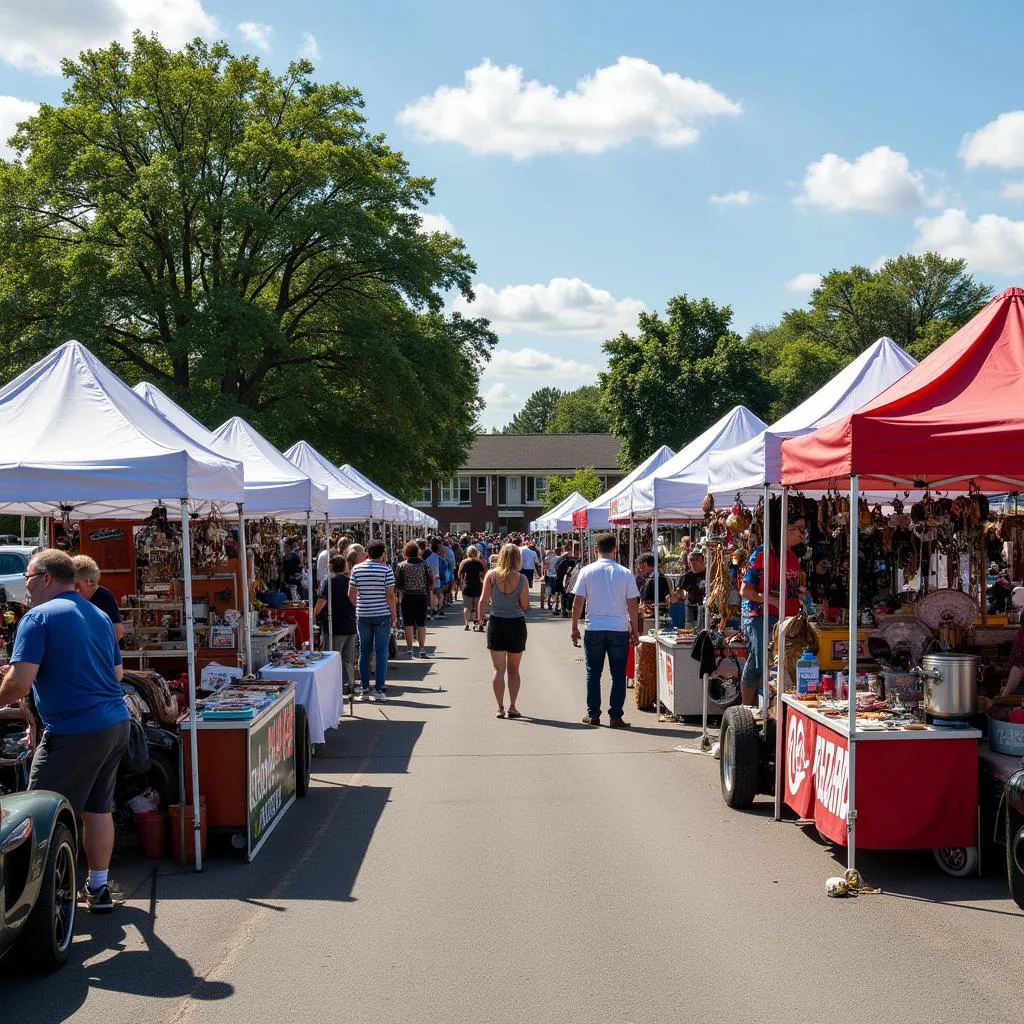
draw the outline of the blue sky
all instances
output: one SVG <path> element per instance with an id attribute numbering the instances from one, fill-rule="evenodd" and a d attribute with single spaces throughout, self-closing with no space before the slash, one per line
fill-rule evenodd
<path id="1" fill-rule="evenodd" d="M 867 0 L 859 4 L 732 2 L 446 2 L 331 3 L 200 0 L 0 0 L 0 135 L 35 102 L 59 98 L 58 57 L 143 27 L 176 44 L 196 33 L 225 39 L 281 68 L 299 52 L 313 53 L 318 75 L 360 87 L 370 125 L 406 153 L 415 172 L 437 177 L 437 195 L 427 214 L 465 239 L 479 266 L 476 313 L 493 317 L 502 341 L 484 380 L 486 426 L 505 423 L 531 391 L 546 384 L 568 389 L 591 381 L 603 363 L 600 342 L 681 291 L 733 306 L 737 330 L 776 320 L 784 310 L 805 303 L 816 274 L 926 248 L 966 258 L 973 273 L 998 288 L 1024 281 L 1024 106 L 1015 37 L 1018 5 L 984 1 L 971 5 Z"/>

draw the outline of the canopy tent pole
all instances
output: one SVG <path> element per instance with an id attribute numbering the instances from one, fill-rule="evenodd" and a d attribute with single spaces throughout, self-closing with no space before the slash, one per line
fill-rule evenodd
<path id="1" fill-rule="evenodd" d="M 652 542 L 654 557 L 654 603 L 655 635 L 658 635 L 660 628 L 659 603 L 659 589 L 658 585 L 659 569 L 659 554 L 657 540 L 658 521 L 657 516 L 657 509 L 654 509 L 652 531 Z"/>
<path id="2" fill-rule="evenodd" d="M 250 603 L 246 531 L 243 503 L 237 503 L 239 530 L 239 565 L 241 578 L 242 602 L 242 615 L 244 646 L 245 668 L 246 674 L 252 673 L 253 667 L 251 642 Z"/>
<path id="3" fill-rule="evenodd" d="M 848 801 L 847 822 L 848 844 L 848 870 L 855 869 L 856 848 L 855 837 L 856 805 L 855 797 L 856 703 L 856 684 L 857 680 L 856 665 L 858 618 L 859 518 L 858 514 L 859 498 L 859 474 L 851 474 L 850 480 L 849 569 L 849 578 L 848 697 Z"/>
<path id="4" fill-rule="evenodd" d="M 46 517 L 40 515 L 39 522 L 39 528 L 38 545 L 41 549 L 47 547 Z"/>
<path id="5" fill-rule="evenodd" d="M 632 573 L 634 571 L 635 561 L 634 545 L 635 541 L 635 525 L 632 511 L 631 509 L 629 520 L 629 568 Z"/>
<path id="6" fill-rule="evenodd" d="M 19 539 L 19 543 L 24 543 L 25 537 L 25 517 L 23 514 L 20 518 Z"/>
<path id="7" fill-rule="evenodd" d="M 312 549 L 312 534 L 311 511 L 306 512 L 306 559 L 308 612 L 309 626 L 309 651 L 315 650 L 314 636 L 314 604 L 313 567 L 311 563 Z"/>
<path id="8" fill-rule="evenodd" d="M 196 873 L 202 871 L 200 803 L 198 753 L 196 658 L 192 594 L 191 540 L 188 501 L 183 497 L 180 504 L 182 544 L 186 646 L 190 725 L 191 780 L 195 866 Z"/>
<path id="9" fill-rule="evenodd" d="M 709 710 L 708 706 L 709 696 L 709 673 L 702 673 L 703 699 L 702 726 L 702 733 L 700 747 L 701 751 L 709 751 L 712 745 L 708 731 L 708 724 Z M 710 586 L 710 550 L 705 550 L 705 598 L 703 608 L 703 629 L 707 632 L 710 628 L 710 610 L 707 596 Z"/>
<path id="10" fill-rule="evenodd" d="M 770 606 L 768 601 L 770 589 L 770 544 L 768 535 L 770 491 L 769 485 L 765 482 L 762 493 L 763 503 L 762 536 L 763 558 L 762 583 L 764 587 L 764 602 L 762 606 L 762 621 L 761 656 L 763 705 L 767 707 L 768 681 L 768 657 L 770 638 Z M 785 590 L 781 590 L 779 597 L 779 623 L 783 621 L 785 606 Z M 779 552 L 780 561 L 785 565 L 785 548 Z M 762 705 L 757 703 L 756 707 L 760 709 Z M 780 689 L 782 684 L 780 679 L 779 683 Z"/>
<path id="11" fill-rule="evenodd" d="M 325 579 L 327 583 L 326 589 L 327 611 L 327 635 L 324 639 L 322 645 L 323 650 L 328 651 L 333 649 L 333 620 L 331 570 L 331 558 L 329 537 L 330 529 L 329 512 L 325 517 L 325 528 L 327 532 L 325 539 L 325 545 L 327 552 L 327 565 Z"/>
<path id="12" fill-rule="evenodd" d="M 776 743 L 776 755 L 774 817 L 776 821 L 781 820 L 783 797 L 782 789 L 786 775 L 784 764 L 785 754 L 784 745 L 784 714 L 782 696 L 784 689 L 784 665 L 785 633 L 784 620 L 780 619 L 779 633 L 777 647 Z M 782 489 L 780 535 L 780 594 L 785 592 L 786 579 L 785 564 L 786 541 L 788 534 L 788 514 L 789 488 L 785 485 Z"/>

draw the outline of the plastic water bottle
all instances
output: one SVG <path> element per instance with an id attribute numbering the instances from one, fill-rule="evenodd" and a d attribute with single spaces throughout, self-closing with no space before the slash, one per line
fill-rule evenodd
<path id="1" fill-rule="evenodd" d="M 809 649 L 805 649 L 796 665 L 796 686 L 798 695 L 805 694 L 817 693 L 819 688 L 819 665 L 815 654 Z"/>

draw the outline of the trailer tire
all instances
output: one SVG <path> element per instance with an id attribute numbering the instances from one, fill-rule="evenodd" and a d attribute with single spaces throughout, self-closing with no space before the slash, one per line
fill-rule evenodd
<path id="1" fill-rule="evenodd" d="M 956 848 L 933 848 L 933 856 L 938 866 L 947 874 L 953 877 L 962 878 L 977 874 L 980 861 L 978 846 Z"/>
<path id="2" fill-rule="evenodd" d="M 727 709 L 723 717 L 720 738 L 721 745 L 720 776 L 722 795 L 726 804 L 733 809 L 744 809 L 750 807 L 757 792 L 759 769 L 760 746 L 757 727 L 754 718 L 749 709 L 743 706 L 734 706 Z"/>

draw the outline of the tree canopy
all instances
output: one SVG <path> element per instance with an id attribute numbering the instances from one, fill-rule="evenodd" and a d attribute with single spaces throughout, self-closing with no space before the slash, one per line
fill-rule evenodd
<path id="1" fill-rule="evenodd" d="M 302 59 L 277 76 L 255 59 L 197 39 L 180 51 L 167 50 L 156 38 L 136 33 L 130 50 L 116 43 L 62 64 L 68 86 L 60 105 L 47 105 L 20 126 L 13 140 L 19 159 L 0 164 L 0 345 L 8 370 L 16 372 L 68 337 L 80 339 L 131 382 L 149 378 L 209 425 L 240 413 L 281 447 L 303 436 L 335 458 L 361 465 L 384 486 L 408 494 L 427 476 L 449 476 L 464 458 L 481 404 L 476 385 L 496 339 L 486 321 L 444 313 L 445 296 L 454 290 L 470 298 L 475 266 L 462 241 L 444 233 L 424 233 L 418 212 L 433 195 L 433 180 L 413 174 L 403 156 L 365 128 L 362 97 L 354 87 L 314 81 L 312 64 Z"/>
<path id="2" fill-rule="evenodd" d="M 564 393 L 553 387 L 542 387 L 531 394 L 524 403 L 523 407 L 503 429 L 501 433 L 512 434 L 545 433 L 547 429 L 558 402 Z"/>
<path id="3" fill-rule="evenodd" d="M 609 421 L 600 404 L 601 394 L 598 385 L 587 385 L 561 395 L 556 402 L 546 428 L 547 433 L 607 433 L 609 429 Z"/>
<path id="4" fill-rule="evenodd" d="M 602 493 L 601 478 L 596 472 L 593 466 L 578 469 L 572 476 L 554 476 L 548 478 L 548 487 L 545 498 L 544 510 L 548 512 L 576 490 L 590 502 Z"/>

